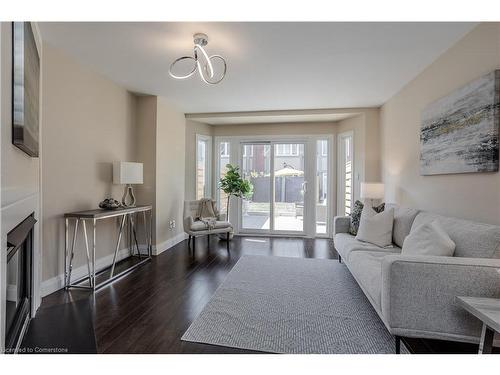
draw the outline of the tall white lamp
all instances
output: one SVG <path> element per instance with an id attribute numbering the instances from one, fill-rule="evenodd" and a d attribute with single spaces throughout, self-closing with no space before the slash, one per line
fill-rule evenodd
<path id="1" fill-rule="evenodd" d="M 126 184 L 124 194 L 122 198 L 122 202 L 123 206 L 128 207 L 134 207 L 136 202 L 135 196 L 133 192 L 132 184 L 143 184 L 143 163 L 128 162 L 118 161 L 113 163 L 113 184 Z"/>
<path id="2" fill-rule="evenodd" d="M 360 194 L 360 198 L 363 199 L 369 199 L 371 200 L 371 204 L 373 207 L 373 200 L 378 199 L 383 199 L 384 197 L 384 184 L 382 183 L 372 183 L 362 182 L 361 185 Z"/>

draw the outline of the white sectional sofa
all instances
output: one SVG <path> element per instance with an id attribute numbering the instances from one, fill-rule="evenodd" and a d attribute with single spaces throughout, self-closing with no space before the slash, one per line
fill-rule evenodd
<path id="1" fill-rule="evenodd" d="M 349 232 L 350 217 L 334 217 L 334 245 L 342 260 L 348 268 L 390 332 L 396 337 L 396 346 L 398 349 L 400 337 L 410 337 L 440 339 L 478 343 L 481 331 L 481 322 L 459 307 L 455 301 L 455 296 L 500 297 L 500 226 L 491 225 L 442 216 L 423 211 L 391 205 L 385 205 L 395 209 L 393 236 L 394 248 L 382 248 L 356 240 Z M 437 219 L 457 246 L 453 257 L 400 255 L 404 239 L 413 229 L 422 224 Z"/>

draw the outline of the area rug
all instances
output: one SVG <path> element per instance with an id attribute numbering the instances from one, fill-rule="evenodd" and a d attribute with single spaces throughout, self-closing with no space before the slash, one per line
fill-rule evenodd
<path id="1" fill-rule="evenodd" d="M 348 354 L 361 353 L 370 354 L 395 352 L 394 340 L 345 266 L 334 260 L 257 256 L 245 256 L 239 260 L 212 298 L 181 338 L 186 341 L 273 353 L 341 353 Z M 402 345 L 402 352 L 406 352 L 406 348 Z"/>

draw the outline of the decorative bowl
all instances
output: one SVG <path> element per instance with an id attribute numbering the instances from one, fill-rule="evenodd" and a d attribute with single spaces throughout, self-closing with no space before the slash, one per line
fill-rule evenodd
<path id="1" fill-rule="evenodd" d="M 118 201 L 114 199 L 110 198 L 108 198 L 99 203 L 99 207 L 102 209 L 109 210 L 114 210 L 119 208 L 122 207 L 122 204 Z"/>

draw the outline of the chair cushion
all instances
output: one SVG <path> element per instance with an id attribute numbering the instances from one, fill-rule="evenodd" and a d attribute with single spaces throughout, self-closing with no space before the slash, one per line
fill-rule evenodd
<path id="1" fill-rule="evenodd" d="M 355 239 L 355 237 L 347 233 L 339 233 L 334 236 L 334 245 L 336 250 L 342 257 L 347 263 L 350 259 L 350 254 L 355 251 L 368 251 L 386 254 L 397 254 L 401 252 L 401 248 L 394 246 L 391 248 L 382 248 L 369 243 L 359 241 Z"/>
<path id="2" fill-rule="evenodd" d="M 420 210 L 406 207 L 402 207 L 395 204 L 386 204 L 386 209 L 394 208 L 393 240 L 393 241 L 397 246 L 402 247 L 405 239 L 409 234 L 414 220 Z"/>
<path id="3" fill-rule="evenodd" d="M 204 231 L 208 230 L 206 224 L 201 221 L 194 221 L 190 229 L 193 231 Z M 230 228 L 232 227 L 230 223 L 226 221 L 216 221 L 214 226 L 213 229 L 217 229 Z"/>
<path id="4" fill-rule="evenodd" d="M 348 267 L 351 272 L 367 295 L 378 308 L 380 310 L 381 303 L 382 265 L 382 261 L 389 253 L 366 251 L 355 251 L 350 256 Z"/>
<path id="5" fill-rule="evenodd" d="M 483 258 L 500 258 L 500 226 L 486 224 L 465 220 L 443 216 L 427 212 L 420 212 L 416 217 L 413 223 L 411 231 L 413 231 L 421 225 L 425 223 L 429 223 L 437 219 L 443 229 L 444 229 L 456 246 L 454 256 L 460 257 Z"/>

